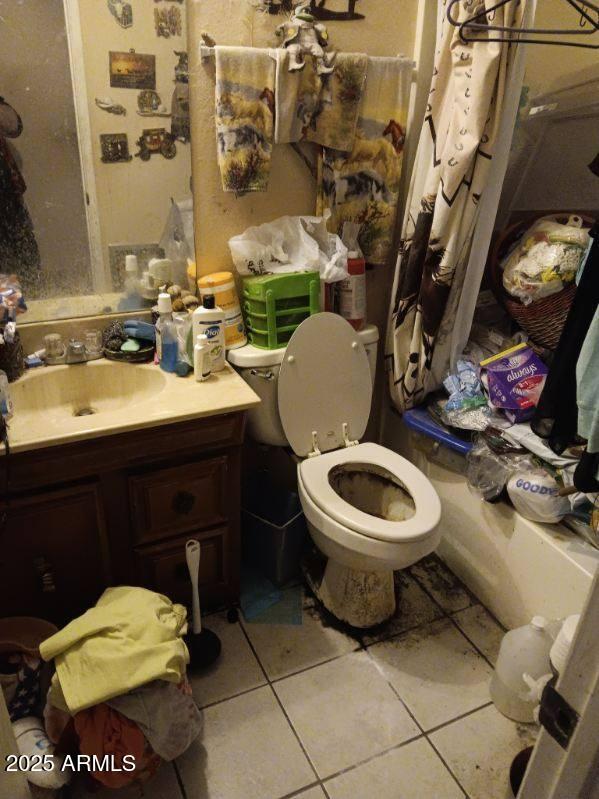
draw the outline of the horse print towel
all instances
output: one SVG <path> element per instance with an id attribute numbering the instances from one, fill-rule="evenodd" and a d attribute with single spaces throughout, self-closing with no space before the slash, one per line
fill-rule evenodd
<path id="1" fill-rule="evenodd" d="M 317 202 L 317 215 L 323 215 L 330 209 L 329 230 L 340 235 L 345 221 L 357 223 L 361 226 L 359 242 L 367 262 L 373 264 L 385 264 L 392 244 L 400 180 L 413 63 L 408 58 L 369 57 L 366 81 L 361 103 L 353 148 L 349 154 L 325 147 L 319 159 L 319 172 Z"/>
<path id="2" fill-rule="evenodd" d="M 269 49 L 257 49 L 217 46 L 216 51 L 216 128 L 218 161 L 221 174 L 223 190 L 241 195 L 250 192 L 265 192 L 268 185 L 273 136 L 275 72 L 275 62 Z"/>
<path id="3" fill-rule="evenodd" d="M 365 54 L 337 54 L 334 73 L 319 76 L 313 57 L 306 57 L 304 68 L 300 71 L 289 72 L 289 51 L 278 48 L 277 53 L 275 143 L 309 141 L 345 152 L 351 151 L 354 143 L 358 117 L 367 70 L 368 58 Z"/>

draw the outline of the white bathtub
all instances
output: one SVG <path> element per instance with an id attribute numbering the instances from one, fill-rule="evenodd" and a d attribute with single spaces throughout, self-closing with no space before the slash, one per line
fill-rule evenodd
<path id="1" fill-rule="evenodd" d="M 408 458 L 430 478 L 442 501 L 442 539 L 437 553 L 505 626 L 511 628 L 527 623 L 536 614 L 556 619 L 580 611 L 599 563 L 599 552 L 561 525 L 545 525 L 526 520 L 506 503 L 490 504 L 473 496 L 461 471 L 465 463 L 464 457 L 437 445 L 433 441 L 411 431 L 397 417 L 387 426 L 386 445 Z"/>

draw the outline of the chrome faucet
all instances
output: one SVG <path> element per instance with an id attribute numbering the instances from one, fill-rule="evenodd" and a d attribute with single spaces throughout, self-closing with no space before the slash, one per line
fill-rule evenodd
<path id="1" fill-rule="evenodd" d="M 82 363 L 87 361 L 88 359 L 86 351 L 85 342 L 71 338 L 67 345 L 65 363 L 68 364 Z"/>

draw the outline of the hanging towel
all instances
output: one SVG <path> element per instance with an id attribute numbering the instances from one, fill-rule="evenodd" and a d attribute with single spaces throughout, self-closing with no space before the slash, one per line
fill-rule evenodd
<path id="1" fill-rule="evenodd" d="M 45 661 L 54 659 L 56 670 L 53 680 L 53 689 L 58 681 L 68 710 L 72 714 L 105 701 L 156 679 L 179 683 L 185 674 L 189 656 L 182 636 L 187 631 L 186 610 L 182 605 L 174 604 L 166 597 L 143 588 L 121 586 L 107 589 L 102 595 L 95 606 L 40 645 L 40 654 Z"/>
<path id="2" fill-rule="evenodd" d="M 275 73 L 275 62 L 269 49 L 217 46 L 215 50 L 216 72 L 215 112 L 218 162 L 220 167 L 223 190 L 241 195 L 250 192 L 267 191 L 273 136 Z"/>
<path id="3" fill-rule="evenodd" d="M 330 210 L 329 231 L 340 234 L 345 221 L 361 224 L 359 243 L 368 263 L 384 265 L 391 246 L 397 205 L 408 109 L 410 85 L 413 67 L 412 61 L 406 58 L 370 57 L 368 61 L 367 75 L 360 107 L 355 139 L 352 151 L 347 157 L 327 147 L 320 156 L 316 214 L 321 215 Z"/>
<path id="4" fill-rule="evenodd" d="M 317 74 L 312 58 L 307 56 L 304 68 L 300 71 L 289 72 L 289 52 L 279 47 L 276 51 L 275 132 L 275 143 L 281 144 L 298 142 L 303 139 L 318 105 L 322 86 L 322 77 Z"/>
<path id="5" fill-rule="evenodd" d="M 318 104 L 306 134 L 307 140 L 335 150 L 350 153 L 354 146 L 359 114 L 367 72 L 368 58 L 365 54 L 340 54 L 336 58 L 334 71 L 327 75 L 322 76 L 322 87 Z"/>
<path id="6" fill-rule="evenodd" d="M 338 54 L 333 74 L 318 75 L 313 57 L 306 57 L 304 70 L 289 72 L 289 52 L 279 48 L 277 52 L 275 107 L 275 143 L 287 143 L 305 140 L 348 153 L 353 149 L 362 95 L 366 77 L 368 58 L 365 54 Z"/>

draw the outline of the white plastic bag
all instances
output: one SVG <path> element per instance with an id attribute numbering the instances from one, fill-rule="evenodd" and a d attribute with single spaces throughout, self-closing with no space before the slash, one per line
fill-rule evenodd
<path id="1" fill-rule="evenodd" d="M 285 216 L 271 222 L 248 228 L 245 232 L 230 239 L 229 245 L 233 261 L 239 274 L 244 275 L 279 274 L 302 271 L 319 271 L 322 280 L 327 283 L 339 281 L 347 277 L 347 248 L 337 235 L 329 233 L 326 227 L 326 218 L 302 216 Z"/>
<path id="2" fill-rule="evenodd" d="M 577 216 L 570 216 L 566 225 L 549 218 L 543 218 L 534 223 L 523 235 L 518 245 L 503 262 L 503 286 L 509 294 L 519 299 L 526 305 L 559 292 L 565 287 L 572 284 L 589 242 L 588 230 L 582 228 L 583 220 Z"/>
<path id="3" fill-rule="evenodd" d="M 559 496 L 558 492 L 559 486 L 553 476 L 544 469 L 527 470 L 513 472 L 507 484 L 508 494 L 515 508 L 524 518 L 534 521 L 545 523 L 559 523 L 570 511 L 570 504 L 568 498 Z"/>

